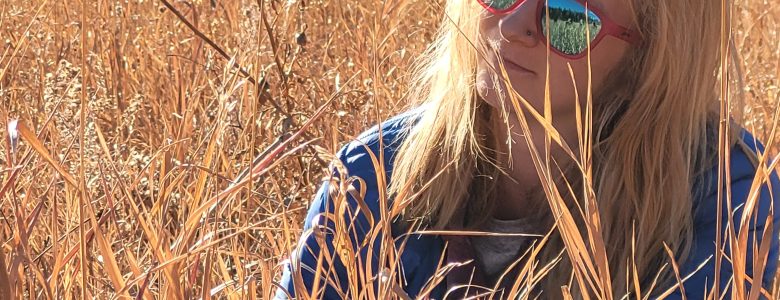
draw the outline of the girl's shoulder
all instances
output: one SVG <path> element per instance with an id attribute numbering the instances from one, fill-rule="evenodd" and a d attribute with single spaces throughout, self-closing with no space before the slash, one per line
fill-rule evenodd
<path id="1" fill-rule="evenodd" d="M 726 208 L 726 191 L 730 191 L 732 205 L 730 210 L 734 217 L 734 220 L 738 220 L 746 206 L 761 220 L 765 220 L 769 213 L 773 202 L 780 201 L 780 179 L 773 165 L 774 157 L 765 153 L 766 150 L 764 144 L 745 128 L 737 128 L 737 138 L 729 153 L 728 174 L 722 173 L 722 183 L 718 189 L 719 173 L 724 169 L 717 164 L 709 168 L 702 180 L 698 181 L 694 219 L 694 223 L 710 223 L 706 220 L 713 221 L 717 217 L 718 193 L 722 189 L 721 196 L 722 208 Z M 774 220 L 780 216 L 780 208 L 774 212 Z M 726 189 L 727 183 L 730 189 Z M 762 162 L 761 156 L 765 157 Z"/>
<path id="2" fill-rule="evenodd" d="M 738 137 L 736 143 L 732 148 L 730 161 L 731 177 L 736 178 L 754 177 L 760 166 L 760 156 L 763 155 L 766 150 L 762 142 L 757 139 L 751 132 L 744 128 L 739 128 Z M 765 161 L 764 170 L 772 161 Z"/>
<path id="3" fill-rule="evenodd" d="M 281 286 L 290 291 L 301 287 L 294 284 L 293 270 L 299 270 L 306 288 L 310 290 L 317 277 L 310 271 L 321 267 L 329 275 L 327 281 L 338 282 L 337 286 L 346 287 L 353 282 L 348 280 L 353 272 L 347 270 L 357 265 L 344 265 L 348 261 L 355 262 L 354 257 L 363 257 L 355 264 L 372 263 L 373 274 L 366 274 L 367 278 L 376 278 L 380 260 L 365 258 L 370 254 L 382 253 L 383 231 L 372 231 L 377 228 L 375 221 L 380 219 L 379 201 L 382 191 L 378 174 L 383 167 L 389 176 L 392 169 L 393 156 L 398 149 L 410 126 L 416 123 L 423 111 L 423 107 L 417 107 L 393 116 L 361 133 L 354 139 L 342 146 L 331 163 L 329 177 L 324 178 L 311 203 L 305 219 L 301 239 L 290 259 L 285 265 Z M 438 259 L 428 259 L 428 251 L 413 250 L 401 256 L 407 281 L 418 290 L 430 276 L 424 272 L 414 272 L 414 268 L 429 262 L 438 262 Z M 435 239 L 417 239 L 407 245 L 407 249 L 429 249 L 439 245 Z M 344 296 L 324 280 L 318 285 L 325 288 L 324 299 L 338 299 Z M 339 249 L 347 252 L 336 251 L 333 259 L 323 260 L 320 255 L 324 245 L 330 247 L 350 245 Z M 275 299 L 287 299 L 286 293 L 280 288 Z M 421 270 L 434 269 L 435 266 Z M 346 236 L 347 240 L 338 240 Z M 409 274 L 420 274 L 413 277 Z"/>
<path id="4" fill-rule="evenodd" d="M 724 249 L 727 256 L 731 256 L 731 246 L 715 247 L 718 233 L 717 228 L 720 221 L 720 234 L 722 243 L 730 244 L 732 239 L 728 238 L 728 228 L 733 228 L 734 232 L 747 232 L 747 248 L 742 251 L 742 257 L 730 257 L 743 262 L 747 276 L 757 276 L 756 271 L 763 270 L 762 279 L 765 287 L 770 289 L 780 253 L 780 241 L 777 237 L 780 227 L 780 181 L 772 163 L 776 158 L 765 154 L 765 146 L 748 131 L 742 127 L 737 130 L 737 141 L 731 149 L 728 159 L 729 176 L 719 170 L 723 169 L 717 164 L 708 169 L 695 187 L 697 192 L 694 203 L 693 228 L 693 251 L 680 270 L 683 276 L 691 276 L 685 284 L 687 298 L 700 298 L 704 296 L 700 294 L 713 281 L 716 270 L 714 259 L 717 249 Z M 731 264 L 724 261 L 720 266 L 721 287 L 728 287 L 733 270 Z M 765 264 L 755 271 L 753 262 L 754 245 L 759 245 Z M 722 213 L 718 214 L 719 205 Z M 729 206 L 728 197 L 732 202 Z M 719 186 L 719 173 L 721 178 Z"/>
<path id="5" fill-rule="evenodd" d="M 336 154 L 336 158 L 344 167 L 350 176 L 357 176 L 365 180 L 369 178 L 375 178 L 375 174 L 380 167 L 386 171 L 388 178 L 392 171 L 394 158 L 407 135 L 420 118 L 427 106 L 419 106 L 401 112 L 362 132 L 355 138 L 344 145 Z M 380 163 L 380 157 L 383 158 Z"/>

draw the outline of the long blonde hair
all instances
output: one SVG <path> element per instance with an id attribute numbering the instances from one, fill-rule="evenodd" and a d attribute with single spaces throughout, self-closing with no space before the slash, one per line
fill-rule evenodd
<path id="1" fill-rule="evenodd" d="M 720 6 L 703 1 L 658 0 L 654 1 L 632 0 L 630 4 L 637 27 L 643 37 L 643 45 L 634 48 L 611 78 L 594 95 L 594 132 L 592 189 L 595 193 L 609 265 L 612 294 L 619 297 L 630 291 L 629 285 L 635 278 L 629 267 L 635 267 L 642 286 L 646 288 L 656 276 L 658 285 L 673 281 L 672 271 L 659 272 L 668 259 L 663 244 L 667 244 L 682 263 L 690 251 L 692 236 L 692 192 L 697 176 L 710 162 L 717 139 L 708 138 L 708 129 L 717 128 L 714 106 L 719 96 L 717 92 L 720 40 Z M 495 178 L 501 171 L 495 156 L 505 145 L 491 137 L 493 125 L 474 88 L 479 44 L 479 7 L 474 0 L 447 0 L 444 19 L 434 41 L 417 63 L 411 100 L 428 107 L 401 146 L 397 155 L 388 192 L 392 195 L 403 194 L 406 198 L 399 200 L 406 218 L 420 220 L 430 228 L 443 229 L 452 223 L 458 210 L 468 205 L 473 215 L 487 215 L 495 202 L 490 195 Z M 547 275 L 546 288 L 559 289 L 571 279 L 571 263 L 564 261 Z M 543 251 L 551 258 L 561 251 L 551 244 Z M 578 287 L 584 293 L 587 287 Z"/>

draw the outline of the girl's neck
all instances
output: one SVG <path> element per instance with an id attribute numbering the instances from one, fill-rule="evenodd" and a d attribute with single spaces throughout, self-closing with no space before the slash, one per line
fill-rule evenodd
<path id="1" fill-rule="evenodd" d="M 499 153 L 499 163 L 503 166 L 506 173 L 499 176 L 495 191 L 496 205 L 493 217 L 505 220 L 531 217 L 546 205 L 540 179 L 533 161 L 531 152 L 516 116 L 510 116 L 510 129 L 514 142 L 511 148 L 511 163 L 508 153 Z M 578 151 L 576 125 L 574 115 L 570 116 L 555 116 L 556 120 L 563 120 L 567 122 L 553 122 L 556 128 L 573 151 Z M 546 156 L 544 142 L 546 132 L 544 126 L 534 120 L 528 119 L 528 124 L 535 148 L 542 159 Z M 557 170 L 556 162 L 560 164 L 571 161 L 568 155 L 552 140 L 551 145 L 551 157 L 555 162 L 550 162 L 551 169 Z M 501 124 L 502 128 L 495 131 L 498 135 L 500 144 L 507 141 L 507 132 L 505 124 Z M 553 172 L 554 176 L 560 172 Z M 502 147 L 508 150 L 506 146 Z"/>

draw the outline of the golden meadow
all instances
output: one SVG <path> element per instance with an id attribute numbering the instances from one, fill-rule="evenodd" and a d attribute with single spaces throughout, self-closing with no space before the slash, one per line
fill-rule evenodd
<path id="1" fill-rule="evenodd" d="M 269 299 L 286 253 L 295 245 L 308 204 L 336 151 L 347 141 L 379 121 L 404 110 L 409 64 L 425 48 L 441 18 L 441 1 L 245 0 L 24 1 L 0 0 L 0 107 L 0 233 L 1 241 L 0 298 L 72 298 Z M 780 94 L 780 7 L 772 0 L 732 1 L 732 33 L 747 103 L 733 108 L 743 115 L 746 126 L 765 142 L 771 137 Z"/>

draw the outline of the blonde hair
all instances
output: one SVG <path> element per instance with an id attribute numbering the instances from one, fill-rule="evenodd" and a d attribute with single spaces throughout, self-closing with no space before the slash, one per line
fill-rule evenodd
<path id="1" fill-rule="evenodd" d="M 713 108 L 719 96 L 717 92 L 720 40 L 721 6 L 699 1 L 659 0 L 653 1 L 631 0 L 636 26 L 643 37 L 643 44 L 626 56 L 622 65 L 595 94 L 593 162 L 594 168 L 592 181 L 608 258 L 612 293 L 618 298 L 631 290 L 634 274 L 628 270 L 635 267 L 644 291 L 658 275 L 657 286 L 673 283 L 673 274 L 668 267 L 659 274 L 668 257 L 664 249 L 665 242 L 682 263 L 690 251 L 692 240 L 693 187 L 700 173 L 712 164 L 717 139 L 710 132 L 717 129 L 717 114 Z M 507 145 L 495 140 L 489 110 L 476 95 L 475 80 L 479 43 L 479 7 L 474 0 L 447 0 L 445 17 L 433 43 L 420 59 L 414 73 L 412 100 L 428 107 L 401 146 L 395 160 L 389 193 L 396 196 L 405 216 L 437 229 L 447 228 L 453 222 L 458 211 L 468 204 L 472 216 L 487 215 L 493 207 L 492 191 L 496 177 L 501 171 L 495 153 Z M 546 276 L 545 290 L 559 291 L 572 277 L 571 263 L 565 259 Z M 563 249 L 560 241 L 547 244 L 543 257 L 553 258 Z M 580 292 L 586 292 L 588 287 L 574 286 Z"/>

